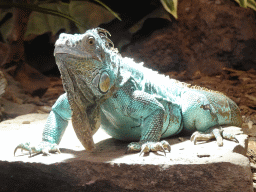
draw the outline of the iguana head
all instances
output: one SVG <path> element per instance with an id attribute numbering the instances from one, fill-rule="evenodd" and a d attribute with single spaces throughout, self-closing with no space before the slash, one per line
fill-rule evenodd
<path id="1" fill-rule="evenodd" d="M 114 50 L 114 46 L 112 42 L 107 35 L 110 35 L 108 31 L 100 28 L 97 28 L 86 31 L 84 34 L 77 34 L 73 35 L 62 33 L 57 41 L 56 41 L 54 54 L 64 82 L 64 88 L 66 83 L 70 84 L 70 79 L 73 85 L 76 84 L 73 89 L 82 89 L 87 88 L 81 92 L 86 92 L 90 95 L 87 95 L 87 99 L 91 100 L 94 97 L 99 98 L 106 94 L 114 84 L 117 76 L 118 70 L 117 63 L 119 62 L 114 59 L 116 51 Z M 70 89 L 71 84 L 66 88 Z M 78 90 L 72 90 L 76 92 Z M 70 78 L 67 79 L 68 75 Z"/>

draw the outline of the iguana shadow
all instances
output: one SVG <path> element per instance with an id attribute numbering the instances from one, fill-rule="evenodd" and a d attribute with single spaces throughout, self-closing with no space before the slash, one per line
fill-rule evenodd
<path id="1" fill-rule="evenodd" d="M 91 152 L 84 150 L 80 151 L 76 151 L 71 149 L 64 148 L 60 148 L 61 152 L 62 153 L 66 153 L 74 155 L 74 158 L 81 160 L 95 161 L 99 162 L 106 161 L 110 161 L 114 159 L 121 158 L 128 155 L 133 155 L 146 157 L 149 154 L 140 154 L 140 152 L 134 153 L 126 153 L 128 144 L 131 142 L 129 141 L 123 141 L 112 138 L 108 138 L 97 143 L 95 145 L 96 149 Z M 177 136 L 175 137 L 171 137 L 165 139 L 172 145 L 183 142 Z M 158 156 L 164 156 L 166 155 L 162 152 L 151 152 Z M 186 136 L 185 140 L 187 141 L 188 139 Z"/>

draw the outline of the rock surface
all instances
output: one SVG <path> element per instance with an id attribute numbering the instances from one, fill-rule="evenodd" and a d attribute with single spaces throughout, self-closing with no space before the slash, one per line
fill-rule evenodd
<path id="1" fill-rule="evenodd" d="M 42 130 L 48 114 L 28 114 L 9 120 L 0 123 L 0 142 L 1 146 L 0 151 L 1 155 L 0 160 L 0 191 L 114 191 L 253 191 L 252 184 L 252 176 L 248 160 L 244 155 L 247 149 L 247 136 L 242 134 L 238 135 L 239 144 L 231 141 L 224 140 L 224 147 L 217 147 L 216 141 L 207 142 L 194 145 L 188 140 L 188 137 L 172 138 L 168 139 L 172 147 L 171 152 L 166 154 L 166 156 L 162 153 L 151 153 L 147 155 L 131 154 L 125 154 L 127 143 L 113 139 L 100 129 L 94 136 L 94 140 L 96 144 L 96 149 L 93 153 L 86 152 L 79 142 L 70 124 L 60 144 L 61 154 L 53 154 L 50 156 L 34 155 L 30 158 L 27 152 L 17 151 L 15 158 L 13 155 L 14 148 L 20 143 L 30 141 L 34 143 L 41 141 Z M 235 133 L 241 133 L 240 129 L 235 127 L 229 127 L 224 130 Z"/>

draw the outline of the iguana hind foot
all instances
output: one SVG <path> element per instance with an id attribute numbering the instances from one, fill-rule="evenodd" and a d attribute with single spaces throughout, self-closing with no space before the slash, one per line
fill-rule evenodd
<path id="1" fill-rule="evenodd" d="M 230 140 L 233 140 L 238 143 L 238 141 L 235 135 L 229 133 L 225 133 L 222 128 L 212 128 L 205 132 L 201 132 L 197 131 L 193 133 L 190 139 L 196 146 L 197 141 L 207 141 L 215 138 L 217 141 L 217 145 L 220 146 L 218 147 L 223 146 L 223 138 Z"/>

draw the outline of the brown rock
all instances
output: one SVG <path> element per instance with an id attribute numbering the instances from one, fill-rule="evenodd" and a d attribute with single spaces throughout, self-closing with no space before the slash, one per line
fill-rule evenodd
<path id="1" fill-rule="evenodd" d="M 27 64 L 23 64 L 25 65 L 19 70 L 17 72 L 15 76 L 15 79 L 20 82 L 24 89 L 24 90 L 33 95 L 42 96 L 47 90 L 50 84 L 50 79 L 42 74 L 32 67 Z"/>
<path id="2" fill-rule="evenodd" d="M 165 73 L 169 71 L 179 71 L 187 70 L 190 77 L 198 70 L 208 75 L 219 74 L 223 67 L 235 67 L 244 70 L 248 70 L 252 68 L 256 69 L 256 58 L 255 54 L 256 48 L 256 25 L 254 11 L 251 9 L 247 9 L 240 7 L 232 1 L 218 1 L 218 2 L 210 0 L 181 0 L 178 6 L 178 18 L 177 22 L 173 22 L 169 26 L 155 32 L 151 35 L 143 34 L 148 37 L 139 42 L 133 41 L 131 43 L 122 54 L 134 58 L 138 61 L 144 61 L 147 66 Z"/>
<path id="3" fill-rule="evenodd" d="M 26 114 L 36 112 L 37 106 L 33 104 L 18 104 L 7 100 L 3 98 L 2 98 L 0 102 L 4 109 L 4 113 L 8 116 L 6 117 L 15 117 L 17 116 Z"/>
<path id="4" fill-rule="evenodd" d="M 0 66 L 2 66 L 6 61 L 6 56 L 9 54 L 10 48 L 8 44 L 0 42 Z"/>
<path id="5" fill-rule="evenodd" d="M 71 126 L 68 127 L 60 145 L 61 154 L 54 154 L 46 157 L 41 155 L 37 155 L 29 158 L 27 152 L 21 153 L 19 150 L 14 158 L 13 155 L 13 150 L 20 142 L 29 141 L 40 142 L 41 135 L 47 115 L 32 114 L 30 124 L 22 124 L 24 119 L 29 120 L 30 115 L 22 116 L 12 121 L 5 122 L 0 123 L 0 145 L 5 147 L 0 149 L 1 156 L 0 169 L 1 169 L 0 176 L 1 181 L 0 185 L 0 189 L 15 191 L 23 190 L 27 191 L 31 190 L 44 191 L 223 191 L 252 192 L 253 188 L 252 175 L 248 159 L 243 155 L 246 151 L 247 144 L 246 143 L 247 137 L 244 135 L 237 135 L 239 144 L 232 141 L 224 140 L 224 147 L 218 147 L 215 141 L 194 145 L 188 140 L 181 141 L 177 138 L 168 138 L 172 148 L 171 151 L 164 156 L 162 152 L 156 153 L 151 153 L 147 155 L 131 154 L 125 154 L 127 142 L 123 142 L 110 138 L 101 128 L 94 136 L 94 140 L 96 144 L 96 150 L 90 153 L 85 150 L 79 142 Z M 224 130 L 234 133 L 240 133 L 240 128 L 231 127 Z M 8 141 L 1 138 L 11 138 Z"/>

